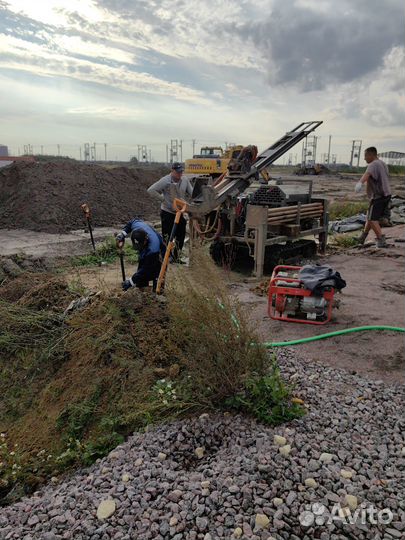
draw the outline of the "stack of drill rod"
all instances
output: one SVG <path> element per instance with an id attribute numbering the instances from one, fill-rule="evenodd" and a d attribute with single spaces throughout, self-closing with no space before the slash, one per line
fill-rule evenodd
<path id="1" fill-rule="evenodd" d="M 268 224 L 275 225 L 286 223 L 294 223 L 301 220 L 313 218 L 314 219 L 321 217 L 324 211 L 322 203 L 308 203 L 310 204 L 305 204 L 288 207 L 273 208 L 268 210 Z"/>

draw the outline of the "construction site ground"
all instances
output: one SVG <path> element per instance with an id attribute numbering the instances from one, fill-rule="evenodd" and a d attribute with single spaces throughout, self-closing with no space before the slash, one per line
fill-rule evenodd
<path id="1" fill-rule="evenodd" d="M 262 280 L 254 280 L 246 273 L 224 272 L 224 278 L 233 294 L 247 307 L 261 338 L 266 341 L 285 341 L 363 325 L 381 325 L 404 326 L 405 300 L 404 274 L 405 244 L 396 241 L 404 238 L 405 225 L 384 229 L 392 247 L 380 251 L 373 247 L 330 250 L 328 254 L 316 261 L 331 265 L 348 283 L 340 297 L 340 308 L 334 310 L 332 322 L 321 326 L 280 322 L 271 320 L 267 313 L 267 296 L 262 294 L 269 276 Z M 403 381 L 405 368 L 405 352 L 403 335 L 398 333 L 363 332 L 298 346 L 302 357 L 335 367 L 340 367 L 386 381 Z M 0 256 L 8 257 L 13 255 L 49 258 L 53 260 L 91 251 L 88 233 L 83 229 L 63 234 L 17 229 L 0 229 Z M 86 287 L 116 290 L 120 288 L 121 274 L 119 263 L 96 267 L 78 268 L 66 270 L 72 281 L 79 281 Z M 355 201 L 364 200 L 364 195 L 355 195 L 353 189 L 357 176 L 328 175 L 309 178 L 314 181 L 314 193 L 328 198 L 332 201 Z M 95 228 L 95 238 L 100 240 L 120 229 L 115 219 L 111 227 Z M 404 195 L 404 177 L 395 177 L 392 181 L 394 194 Z M 127 274 L 136 269 L 127 267 Z"/>
<path id="2" fill-rule="evenodd" d="M 347 284 L 346 288 L 335 297 L 341 302 L 339 308 L 334 309 L 331 321 L 324 325 L 314 325 L 282 322 L 271 319 L 268 315 L 268 299 L 264 290 L 270 277 L 258 280 L 236 272 L 224 272 L 224 278 L 230 290 L 247 309 L 260 337 L 265 341 L 287 341 L 359 326 L 377 325 L 404 326 L 405 300 L 405 289 L 403 275 L 405 256 L 405 244 L 393 241 L 404 237 L 405 226 L 401 225 L 389 229 L 387 236 L 392 247 L 378 251 L 373 245 L 362 249 L 354 248 L 340 251 L 317 258 L 316 262 L 328 264 L 341 273 Z M 403 333 L 370 331 L 346 335 L 299 345 L 300 356 L 332 366 L 342 368 L 388 382 L 404 382 L 405 374 L 405 351 Z M 119 263 L 93 268 L 76 268 L 70 272 L 71 279 L 81 283 L 86 287 L 114 291 L 120 287 L 121 275 Z M 128 268 L 129 273 L 135 269 Z"/>

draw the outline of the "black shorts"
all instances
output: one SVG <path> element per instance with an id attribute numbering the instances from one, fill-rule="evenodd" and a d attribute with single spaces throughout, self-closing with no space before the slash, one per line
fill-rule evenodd
<path id="1" fill-rule="evenodd" d="M 391 195 L 387 196 L 378 198 L 377 199 L 373 199 L 370 203 L 367 215 L 367 219 L 370 221 L 378 221 L 384 216 L 389 204 L 391 199 Z"/>

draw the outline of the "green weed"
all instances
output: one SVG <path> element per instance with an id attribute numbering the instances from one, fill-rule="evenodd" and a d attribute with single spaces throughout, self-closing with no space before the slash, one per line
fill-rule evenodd
<path id="1" fill-rule="evenodd" d="M 65 437 L 69 439 L 80 439 L 91 424 L 95 420 L 94 416 L 102 391 L 101 387 L 96 386 L 90 398 L 78 403 L 69 404 L 60 414 L 56 422 L 56 427 L 61 431 L 63 431 Z"/>
<path id="2" fill-rule="evenodd" d="M 102 264 L 110 264 L 115 262 L 119 258 L 119 253 L 116 246 L 116 242 L 114 237 L 109 237 L 102 243 L 96 245 L 96 253 L 92 252 L 85 255 L 78 256 L 71 258 L 70 262 L 73 267 L 98 266 Z M 138 261 L 138 254 L 133 248 L 130 242 L 127 242 L 124 246 L 124 254 L 125 260 L 132 265 Z"/>
<path id="3" fill-rule="evenodd" d="M 358 240 L 356 236 L 352 236 L 345 234 L 341 233 L 343 234 L 336 234 L 332 236 L 333 239 L 333 243 L 340 247 L 344 248 L 348 248 L 353 247 L 359 244 Z"/>
<path id="4" fill-rule="evenodd" d="M 341 201 L 337 201 L 329 205 L 329 219 L 332 221 L 344 218 L 349 217 L 362 213 L 366 213 L 368 208 L 368 201 L 350 202 Z"/>
<path id="5" fill-rule="evenodd" d="M 282 378 L 277 364 L 273 361 L 272 367 L 269 373 L 265 375 L 252 374 L 245 382 L 242 389 L 236 394 L 225 401 L 225 405 L 230 408 L 242 412 L 250 414 L 260 421 L 274 426 L 294 419 L 304 415 L 305 411 L 299 404 L 291 402 L 290 398 L 291 394 L 291 390 L 285 383 Z"/>

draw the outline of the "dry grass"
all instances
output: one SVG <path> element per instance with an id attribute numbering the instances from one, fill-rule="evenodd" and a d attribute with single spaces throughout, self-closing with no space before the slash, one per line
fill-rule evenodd
<path id="1" fill-rule="evenodd" d="M 268 363 L 266 352 L 261 346 L 252 347 L 252 341 L 256 341 L 254 332 L 240 306 L 230 296 L 224 284 L 223 277 L 208 255 L 201 249 L 193 249 L 191 268 L 180 268 L 172 278 L 167 289 L 169 315 L 171 320 L 172 336 L 183 353 L 182 366 L 189 375 L 195 398 L 203 404 L 214 405 L 235 394 L 243 385 L 244 381 L 254 373 L 263 374 Z"/>

